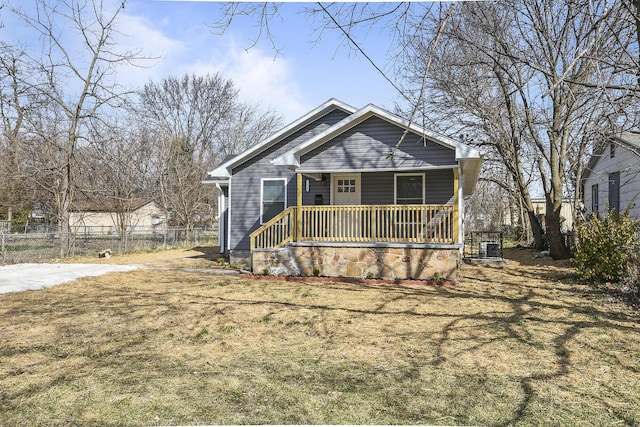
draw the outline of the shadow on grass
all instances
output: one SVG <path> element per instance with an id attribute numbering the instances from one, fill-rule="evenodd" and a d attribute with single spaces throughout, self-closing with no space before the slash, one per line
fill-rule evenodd
<path id="1" fill-rule="evenodd" d="M 220 252 L 220 246 L 197 246 L 199 247 L 194 247 L 190 250 L 196 251 L 201 253 L 187 258 L 196 259 L 203 259 L 211 261 L 215 261 L 222 257 L 222 255 Z"/>
<path id="2" fill-rule="evenodd" d="M 391 416 L 407 424 L 437 423 L 439 419 L 431 417 L 427 402 L 450 399 L 456 393 L 461 402 L 480 405 L 493 388 L 505 386 L 502 402 L 510 409 L 485 425 L 544 424 L 545 418 L 534 418 L 544 400 L 542 388 L 559 382 L 570 383 L 570 375 L 593 375 L 591 371 L 582 373 L 577 352 L 584 348 L 591 358 L 618 366 L 629 378 L 640 378 L 640 368 L 632 357 L 625 358 L 640 335 L 639 319 L 599 305 L 585 287 L 557 279 L 572 273 L 532 264 L 516 268 L 477 268 L 462 276 L 459 286 L 449 287 L 331 283 L 312 284 L 301 282 L 251 282 L 234 278 L 213 278 L 178 272 L 133 272 L 110 276 L 118 279 L 119 285 L 107 285 L 109 277 L 82 281 L 95 284 L 87 288 L 71 285 L 54 290 L 4 298 L 0 313 L 4 319 L 14 319 L 28 327 L 43 321 L 60 335 L 62 341 L 31 345 L 8 342 L 0 358 L 32 353 L 44 353 L 57 360 L 78 359 L 74 372 L 60 373 L 38 387 L 0 399 L 0 407 L 9 408 L 10 402 L 28 400 L 35 391 L 45 393 L 47 389 L 80 378 L 92 369 L 125 362 L 127 357 L 141 357 L 140 367 L 150 363 L 161 377 L 165 369 L 168 376 L 193 375 L 186 363 L 174 363 L 171 358 L 152 351 L 154 345 L 162 349 L 168 343 L 148 343 L 155 335 L 171 342 L 190 342 L 187 352 L 199 349 L 198 326 L 185 338 L 169 337 L 169 331 L 181 330 L 176 325 L 204 320 L 226 327 L 223 338 L 211 338 L 217 346 L 246 337 L 228 324 L 240 322 L 240 312 L 254 316 L 245 329 L 256 335 L 265 330 L 287 337 L 281 342 L 285 354 L 299 337 L 286 335 L 296 326 L 304 338 L 322 337 L 324 344 L 313 350 L 313 365 L 296 364 L 295 357 L 278 360 L 245 351 L 244 357 L 255 357 L 249 362 L 262 363 L 272 380 L 282 361 L 289 363 L 280 375 L 284 386 L 304 389 L 304 398 L 322 384 L 321 394 L 332 389 L 344 394 L 342 400 L 361 392 L 372 398 L 384 390 Z M 389 360 L 389 367 L 401 370 L 378 374 L 374 363 L 361 366 L 347 360 L 337 362 L 333 351 L 337 341 L 354 339 L 343 331 L 364 330 L 352 344 L 361 346 L 372 323 L 392 325 L 377 332 L 397 346 L 408 346 L 403 361 Z M 601 408 L 606 421 L 637 424 L 632 412 L 638 407 L 631 396 L 615 409 L 608 398 L 582 390 L 571 395 Z M 487 356 L 503 349 L 513 349 L 513 357 L 530 354 L 528 371 L 507 371 L 502 376 L 493 374 L 496 365 Z M 240 411 L 263 399 L 265 408 L 270 402 L 268 392 L 257 394 L 249 388 L 269 381 L 254 382 L 247 376 L 245 389 L 235 386 L 244 393 L 232 394 Z M 278 412 L 267 418 L 215 420 L 220 423 L 293 421 L 303 425 L 317 420 L 310 418 L 278 418 Z M 475 424 L 471 414 L 476 409 L 453 403 L 450 423 Z M 627 340 L 607 346 L 589 342 L 582 333 L 601 330 L 603 336 L 626 336 Z M 145 381 L 144 375 L 126 375 L 124 364 L 118 371 L 129 392 L 139 392 L 136 381 Z M 393 423 L 394 418 L 375 418 L 384 411 L 375 408 L 368 419 L 349 420 L 354 424 Z M 429 388 L 429 381 L 444 372 L 442 383 L 449 387 L 444 395 Z M 153 285 L 139 286 L 126 281 L 133 276 L 155 281 Z M 563 420 L 601 423 L 585 414 Z M 99 319 L 95 334 L 87 319 Z M 230 371 L 239 376 L 242 366 L 232 365 Z M 400 406 L 417 412 L 403 416 Z M 621 392 L 613 385 L 609 393 L 615 397 Z M 307 407 L 280 408 L 290 412 Z M 475 398 L 466 387 L 477 389 Z M 206 256 L 212 252 L 194 248 Z M 411 338 L 414 348 L 402 340 Z M 391 384 L 395 374 L 398 390 Z M 548 399 L 548 406 L 561 404 Z M 292 398 L 282 395 L 282 403 Z M 428 378 L 420 377 L 427 368 Z M 470 358 L 476 365 L 464 364 Z M 311 390 L 303 388 L 309 380 Z M 98 327 L 107 328 L 98 335 Z M 411 330 L 401 327 L 411 323 Z"/>

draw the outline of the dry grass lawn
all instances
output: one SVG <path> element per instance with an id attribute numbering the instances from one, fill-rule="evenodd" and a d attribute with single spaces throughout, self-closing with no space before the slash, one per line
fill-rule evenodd
<path id="1" fill-rule="evenodd" d="M 603 293 L 578 283 L 567 263 L 534 257 L 534 251 L 509 251 L 510 262 L 502 266 L 465 266 L 459 283 L 455 287 L 368 285 L 243 280 L 236 276 L 216 276 L 192 267 L 207 267 L 213 254 L 198 248 L 187 252 L 176 251 L 120 257 L 99 261 L 147 264 L 145 269 L 84 279 L 44 290 L 0 295 L 0 426 L 64 425 L 319 424 L 555 425 L 640 425 L 640 324 L 638 314 Z"/>

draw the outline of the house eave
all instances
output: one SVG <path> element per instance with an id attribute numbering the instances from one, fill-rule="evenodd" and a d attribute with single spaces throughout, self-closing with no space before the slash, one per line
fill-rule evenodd
<path id="1" fill-rule="evenodd" d="M 462 170 L 462 174 L 463 180 L 462 182 L 463 196 L 470 196 L 473 192 L 478 181 L 481 169 L 482 161 L 482 156 L 477 158 L 465 158 L 460 160 L 460 166 Z"/>
<path id="2" fill-rule="evenodd" d="M 640 158 L 640 131 L 632 130 L 631 131 L 621 132 L 614 135 L 610 135 L 604 138 L 605 142 L 604 144 L 600 144 L 593 152 L 586 165 L 584 174 L 581 179 L 583 184 L 590 176 L 597 164 L 604 155 L 605 157 L 605 151 L 608 145 L 606 142 L 612 142 L 629 150 L 639 155 Z"/>
<path id="3" fill-rule="evenodd" d="M 383 172 L 417 171 L 440 170 L 458 168 L 457 163 L 452 165 L 444 165 L 417 167 L 413 166 L 401 167 L 375 168 L 364 168 L 342 169 L 307 169 L 297 168 L 296 171 L 305 174 L 339 173 L 360 173 Z"/>
<path id="4" fill-rule="evenodd" d="M 200 182 L 202 183 L 200 184 L 209 185 L 228 186 L 230 178 L 228 177 L 208 177 Z"/>

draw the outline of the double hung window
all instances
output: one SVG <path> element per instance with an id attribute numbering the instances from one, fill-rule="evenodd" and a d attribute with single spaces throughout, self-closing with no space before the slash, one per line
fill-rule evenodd
<path id="1" fill-rule="evenodd" d="M 263 224 L 267 222 L 285 209 L 286 181 L 285 179 L 263 179 L 262 182 L 261 207 L 261 221 Z"/>
<path id="2" fill-rule="evenodd" d="M 424 204 L 424 174 L 397 174 L 395 177 L 395 184 L 396 204 Z"/>

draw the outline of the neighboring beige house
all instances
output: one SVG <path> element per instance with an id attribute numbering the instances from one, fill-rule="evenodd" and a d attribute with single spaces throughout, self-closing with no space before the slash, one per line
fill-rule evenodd
<path id="1" fill-rule="evenodd" d="M 70 214 L 70 222 L 72 231 L 77 233 L 100 234 L 111 234 L 119 231 L 120 216 L 112 200 L 105 200 L 80 203 L 76 204 Z M 167 215 L 156 202 L 146 200 L 136 199 L 129 202 L 127 208 L 127 230 L 134 233 L 163 229 L 166 225 Z"/>
<path id="2" fill-rule="evenodd" d="M 624 212 L 628 209 L 632 218 L 640 218 L 640 206 L 635 202 L 640 196 L 640 131 L 627 131 L 611 137 L 594 152 L 587 166 L 583 181 L 584 206 L 587 215 L 595 213 L 602 214 L 607 212 L 607 206 L 620 212 Z"/>
<path id="3" fill-rule="evenodd" d="M 572 199 L 564 199 L 562 203 L 560 214 L 561 220 L 561 232 L 567 233 L 572 231 L 574 223 L 573 218 L 574 205 Z M 535 213 L 543 220 L 546 213 L 546 199 L 542 198 L 536 198 L 531 200 Z M 503 224 L 506 226 L 512 226 L 511 216 L 508 210 L 505 210 L 503 217 Z M 532 235 L 530 227 L 527 220 L 526 230 L 528 235 Z M 545 225 L 544 220 L 542 222 L 543 228 Z"/>
<path id="4" fill-rule="evenodd" d="M 560 214 L 560 219 L 561 223 L 560 225 L 562 233 L 570 232 L 573 228 L 573 217 L 574 219 L 573 210 L 573 200 L 568 199 L 564 199 L 562 203 Z M 534 210 L 537 215 L 545 215 L 546 209 L 546 199 L 542 198 L 543 199 L 532 199 Z"/>

